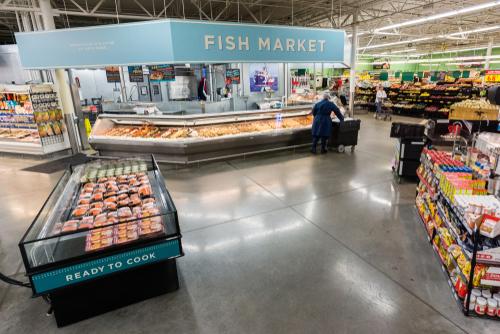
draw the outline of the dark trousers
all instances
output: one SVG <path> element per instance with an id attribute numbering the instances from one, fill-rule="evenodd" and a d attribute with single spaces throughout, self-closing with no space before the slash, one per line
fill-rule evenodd
<path id="1" fill-rule="evenodd" d="M 340 99 L 341 103 L 345 106 L 347 105 L 347 101 L 346 96 L 342 95 L 341 94 Z"/>
<path id="2" fill-rule="evenodd" d="M 324 152 L 325 152 L 327 147 L 327 143 L 328 137 L 324 136 L 313 136 L 313 139 L 311 151 L 316 152 L 316 148 L 319 140 L 321 139 L 321 151 Z"/>

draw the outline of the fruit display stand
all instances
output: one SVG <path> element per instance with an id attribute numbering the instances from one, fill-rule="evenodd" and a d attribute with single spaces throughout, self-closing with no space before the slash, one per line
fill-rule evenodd
<path id="1" fill-rule="evenodd" d="M 416 205 L 419 218 L 422 222 L 428 239 L 450 287 L 452 294 L 460 309 L 465 315 L 500 320 L 500 239 L 498 235 L 500 231 L 500 201 L 494 196 L 487 194 L 485 180 L 478 178 L 478 171 L 455 159 L 448 152 L 424 149 L 421 158 L 421 164 L 417 172 L 420 182 L 417 188 Z"/>
<path id="2" fill-rule="evenodd" d="M 38 85 L 0 85 L 0 152 L 42 156 L 69 149 L 69 140 L 64 121 L 63 113 L 59 106 L 58 97 L 51 84 L 40 84 Z"/>
<path id="3" fill-rule="evenodd" d="M 480 90 L 469 82 L 462 82 L 454 84 L 443 83 L 422 85 L 419 83 L 415 84 L 411 83 L 402 84 L 398 83 L 394 83 L 388 87 L 384 87 L 388 98 L 384 105 L 386 108 L 391 108 L 394 114 L 423 117 L 434 119 L 447 119 L 450 112 L 450 106 L 454 103 L 474 98 L 479 98 Z M 375 87 L 366 85 L 363 87 L 356 87 L 356 94 L 355 105 L 366 107 L 370 110 L 374 108 L 375 96 Z"/>
<path id="4" fill-rule="evenodd" d="M 451 111 L 449 115 L 449 120 L 483 121 L 498 121 L 499 117 L 499 107 L 491 104 L 485 100 L 467 100 L 462 102 L 453 104 L 451 107 Z"/>
<path id="5" fill-rule="evenodd" d="M 294 148 L 310 144 L 312 118 L 309 107 L 253 111 L 234 112 L 214 114 L 178 116 L 156 115 L 151 116 L 131 115 L 112 115 L 100 114 L 89 138 L 89 142 L 102 156 L 142 156 L 153 153 L 159 160 L 171 163 L 186 164 L 264 152 Z"/>
<path id="6" fill-rule="evenodd" d="M 34 296 L 42 296 L 49 302 L 58 326 L 64 326 L 123 306 L 178 289 L 179 285 L 175 259 L 183 255 L 177 212 L 155 159 L 151 156 L 150 160 L 98 160 L 66 170 L 20 242 L 19 247 Z"/>

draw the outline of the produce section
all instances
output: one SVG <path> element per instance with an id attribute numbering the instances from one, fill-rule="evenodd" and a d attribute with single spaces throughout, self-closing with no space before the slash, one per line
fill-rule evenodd
<path id="1" fill-rule="evenodd" d="M 434 84 L 408 83 L 402 84 L 398 83 L 388 84 L 384 87 L 388 98 L 384 105 L 387 108 L 391 108 L 394 113 L 399 114 L 413 116 L 419 116 L 423 115 L 426 118 L 448 118 L 452 105 L 456 103 L 471 99 L 478 99 L 480 95 L 480 88 L 469 81 L 465 81 L 451 84 L 445 83 Z M 366 84 L 356 87 L 356 94 L 355 105 L 370 108 L 374 107 L 375 97 L 375 85 L 371 84 Z"/>
<path id="2" fill-rule="evenodd" d="M 417 188 L 416 207 L 432 246 L 452 289 L 453 295 L 464 314 L 499 319 L 500 315 L 497 311 L 500 294 L 500 200 L 494 195 L 488 194 L 487 184 L 490 177 L 489 168 L 482 157 L 478 158 L 477 147 L 468 151 L 477 153 L 468 155 L 462 159 L 447 152 L 424 148 L 421 158 L 421 164 L 416 172 L 420 180 Z M 485 163 L 479 167 L 479 162 Z"/>

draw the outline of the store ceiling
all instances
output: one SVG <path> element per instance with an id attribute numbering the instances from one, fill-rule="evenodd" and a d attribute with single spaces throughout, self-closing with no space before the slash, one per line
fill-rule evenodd
<path id="1" fill-rule="evenodd" d="M 409 48 L 415 53 L 461 48 L 485 46 L 491 38 L 496 45 L 500 44 L 500 26 L 495 29 L 493 27 L 500 25 L 500 4 L 490 8 L 419 24 L 393 29 L 387 29 L 374 33 L 374 31 L 383 27 L 457 9 L 495 2 L 491 0 L 308 0 L 138 0 L 51 0 L 52 4 L 56 11 L 56 24 L 58 28 L 76 27 L 167 18 L 179 18 L 286 25 L 330 27 L 344 29 L 350 34 L 352 30 L 356 11 L 359 24 L 360 38 L 361 53 L 399 52 Z M 40 26 L 38 0 L 0 0 L 0 43 L 14 43 L 13 33 L 19 30 L 19 25 L 29 22 L 23 30 Z M 478 30 L 479 27 L 492 30 L 460 35 L 460 31 Z M 420 39 L 414 42 L 401 42 L 415 40 Z"/>

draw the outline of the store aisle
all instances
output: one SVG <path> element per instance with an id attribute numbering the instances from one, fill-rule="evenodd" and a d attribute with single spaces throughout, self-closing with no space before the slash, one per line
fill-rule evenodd
<path id="1" fill-rule="evenodd" d="M 499 333 L 500 323 L 463 317 L 457 308 L 419 222 L 414 207 L 415 183 L 395 184 L 390 169 L 394 143 L 389 138 L 390 123 L 374 120 L 367 115 L 362 117 L 360 143 L 355 153 L 318 155 L 314 157 L 305 151 L 294 153 L 285 152 L 180 169 L 165 168 L 164 175 L 178 209 L 186 256 L 178 260 L 182 288 L 178 292 L 156 298 L 58 330 L 53 320 L 44 315 L 47 307 L 41 299 L 30 299 L 30 291 L 0 284 L 0 333 L 148 333 L 156 332 L 189 333 L 441 333 Z M 3 212 L 12 212 L 0 219 L 0 269 L 9 273 L 15 272 L 19 266 L 17 243 L 58 176 L 21 172 L 15 162 L 2 160 L 0 180 Z"/>

